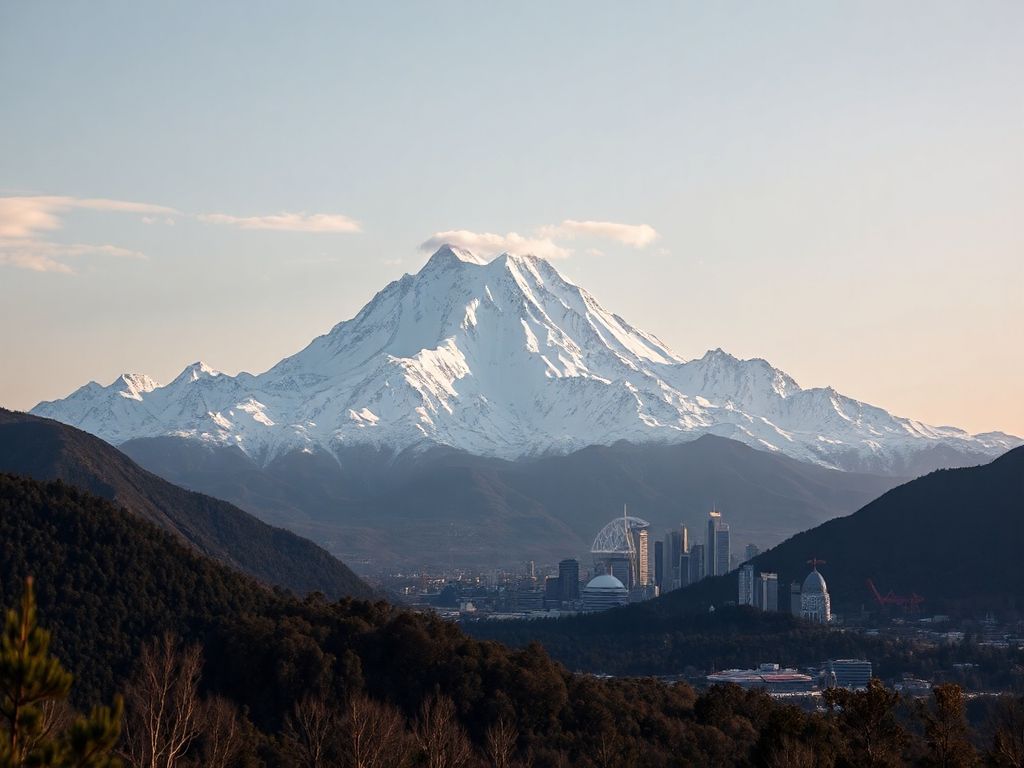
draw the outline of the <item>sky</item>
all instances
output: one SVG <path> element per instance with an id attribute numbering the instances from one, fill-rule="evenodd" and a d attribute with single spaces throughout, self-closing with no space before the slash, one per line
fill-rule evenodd
<path id="1" fill-rule="evenodd" d="M 228 373 L 262 371 L 357 311 L 388 282 L 420 268 L 436 243 L 447 239 L 492 255 L 502 250 L 542 254 L 611 309 L 690 359 L 719 346 L 740 357 L 763 357 L 805 386 L 824 386 L 927 423 L 1024 434 L 1024 6 L 1023 2 L 525 3 L 0 2 L 0 405 L 21 409 L 67 394 L 91 379 L 107 385 L 123 371 L 144 372 L 165 383 L 196 359 Z"/>

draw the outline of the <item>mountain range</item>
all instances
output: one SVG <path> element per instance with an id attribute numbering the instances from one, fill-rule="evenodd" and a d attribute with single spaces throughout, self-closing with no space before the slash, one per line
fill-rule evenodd
<path id="1" fill-rule="evenodd" d="M 216 446 L 237 448 L 261 467 L 295 452 L 338 457 L 351 448 L 368 448 L 391 455 L 441 446 L 506 460 L 564 454 L 595 445 L 687 442 L 705 433 L 730 438 L 761 449 L 831 468 L 908 477 L 939 467 L 982 463 L 1022 442 L 1004 433 L 971 434 L 953 427 L 939 427 L 900 417 L 827 388 L 802 389 L 793 378 L 761 359 L 740 360 L 719 349 L 687 362 L 652 335 L 635 328 L 541 258 L 503 254 L 488 263 L 465 250 L 444 245 L 415 276 L 407 274 L 384 288 L 355 316 L 261 374 L 227 375 L 197 361 L 163 387 L 145 374 L 125 374 L 106 387 L 92 381 L 62 400 L 40 403 L 31 412 L 76 426 L 115 444 L 174 435 Z"/>
<path id="2" fill-rule="evenodd" d="M 749 540 L 767 546 L 838 515 L 848 514 L 899 482 L 896 478 L 838 471 L 753 449 L 736 441 L 706 435 L 688 443 L 592 446 L 567 455 L 508 461 L 440 447 L 392 456 L 369 449 L 347 449 L 338 460 L 325 454 L 288 454 L 262 467 L 238 449 L 216 448 L 193 440 L 171 437 L 132 440 L 120 448 L 145 468 L 173 482 L 234 503 L 272 523 L 285 526 L 319 543 L 352 566 L 367 565 L 511 565 L 530 560 L 553 563 L 567 556 L 586 557 L 597 530 L 622 512 L 622 500 L 629 500 L 629 511 L 651 522 L 655 536 L 682 523 L 700 527 L 713 504 L 722 509 L 732 528 L 737 551 Z"/>

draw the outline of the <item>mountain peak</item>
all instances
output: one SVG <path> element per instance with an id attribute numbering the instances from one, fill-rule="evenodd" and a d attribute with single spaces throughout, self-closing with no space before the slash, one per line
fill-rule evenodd
<path id="1" fill-rule="evenodd" d="M 709 432 L 827 466 L 895 473 L 917 453 L 941 446 L 947 455 L 993 456 L 1020 441 L 969 435 L 959 430 L 929 427 L 825 390 L 802 390 L 793 379 L 761 358 L 739 359 L 718 347 L 688 363 L 661 342 L 605 308 L 582 287 L 568 281 L 544 258 L 504 253 L 488 263 L 469 250 L 448 244 L 439 247 L 420 271 L 389 284 L 355 315 L 261 375 L 226 376 L 200 361 L 189 365 L 170 385 L 158 388 L 147 378 L 131 378 L 109 390 L 84 390 L 62 401 L 40 404 L 33 412 L 79 426 L 113 443 L 169 434 L 234 446 L 263 463 L 296 450 L 337 451 L 360 445 L 394 452 L 442 444 L 480 455 L 514 459 L 618 442 L 684 442 Z"/>
<path id="2" fill-rule="evenodd" d="M 112 386 L 123 385 L 124 388 L 119 393 L 124 397 L 136 400 L 141 400 L 143 394 L 151 392 L 160 387 L 160 384 L 146 374 L 125 372 L 117 379 Z"/>
<path id="3" fill-rule="evenodd" d="M 446 243 L 442 245 L 432 255 L 425 265 L 423 269 L 445 268 L 449 266 L 466 263 L 481 266 L 489 263 L 484 259 L 476 255 L 472 251 Z"/>
<path id="4" fill-rule="evenodd" d="M 173 380 L 172 384 L 184 382 L 193 382 L 204 379 L 220 376 L 222 374 L 204 362 L 200 360 L 186 366 L 180 374 Z"/>

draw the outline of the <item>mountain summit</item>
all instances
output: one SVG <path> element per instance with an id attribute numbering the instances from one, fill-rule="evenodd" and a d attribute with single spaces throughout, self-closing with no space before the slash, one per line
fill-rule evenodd
<path id="1" fill-rule="evenodd" d="M 791 377 L 760 359 L 740 360 L 719 349 L 687 363 L 654 336 L 631 326 L 541 258 L 504 254 L 488 262 L 463 249 L 445 245 L 433 254 L 421 270 L 387 285 L 360 312 L 262 374 L 229 376 L 196 362 L 162 388 L 141 374 L 126 374 L 106 388 L 92 382 L 62 400 L 40 403 L 31 412 L 71 424 L 117 444 L 131 439 L 170 435 L 237 447 L 261 464 L 293 451 L 338 453 L 347 447 L 366 446 L 392 451 L 447 445 L 485 456 L 508 458 L 567 453 L 585 446 L 627 442 L 682 442 L 710 433 L 833 468 L 902 474 L 986 460 L 1022 442 L 1001 432 L 975 436 L 957 428 L 928 426 L 841 395 L 833 389 L 802 389 Z"/>

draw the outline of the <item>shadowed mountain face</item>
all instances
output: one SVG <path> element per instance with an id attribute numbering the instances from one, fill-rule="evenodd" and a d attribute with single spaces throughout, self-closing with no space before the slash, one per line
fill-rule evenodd
<path id="1" fill-rule="evenodd" d="M 82 431 L 50 420 L 0 409 L 0 471 L 45 480 L 60 480 L 115 502 L 127 510 L 173 533 L 199 551 L 270 584 L 283 586 L 300 594 L 318 590 L 332 597 L 350 596 L 369 597 L 372 593 L 368 586 L 329 553 L 289 531 L 272 527 L 226 502 L 180 488 L 148 472 L 107 443 Z"/>
<path id="2" fill-rule="evenodd" d="M 716 504 L 731 525 L 735 552 L 751 540 L 764 547 L 830 518 L 849 513 L 894 485 L 896 479 L 835 471 L 751 448 L 732 440 L 708 436 L 689 443 L 595 446 L 568 455 L 516 461 L 481 457 L 448 449 L 392 454 L 363 448 L 346 451 L 339 458 L 325 453 L 291 453 L 262 467 L 237 449 L 213 448 L 195 441 L 173 438 L 134 440 L 121 447 L 140 464 L 175 483 L 223 498 L 273 523 L 286 526 L 320 542 L 348 561 L 371 560 L 373 565 L 410 564 L 513 565 L 531 559 L 548 563 L 568 556 L 587 557 L 594 535 L 628 503 L 630 512 L 651 522 L 653 539 L 684 522 L 699 537 L 707 512 Z"/>

